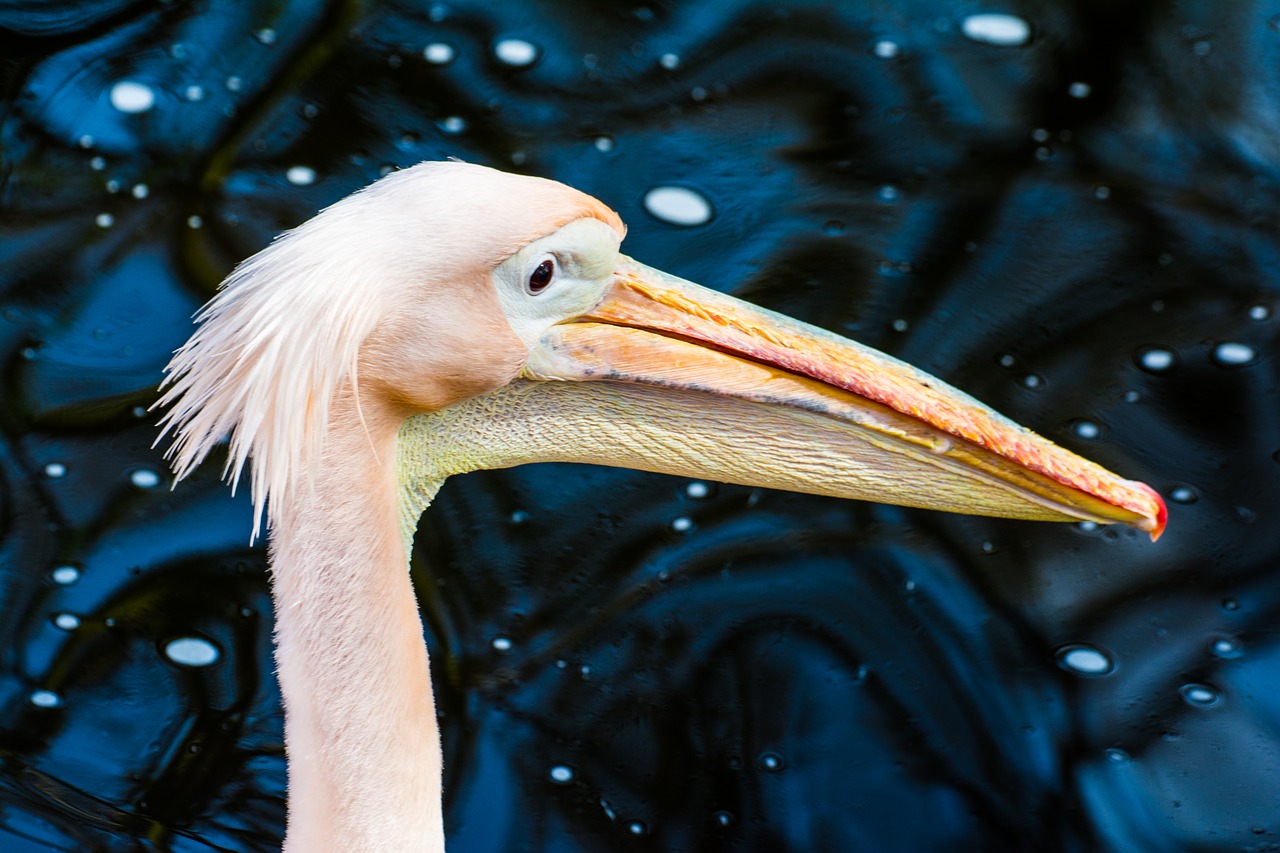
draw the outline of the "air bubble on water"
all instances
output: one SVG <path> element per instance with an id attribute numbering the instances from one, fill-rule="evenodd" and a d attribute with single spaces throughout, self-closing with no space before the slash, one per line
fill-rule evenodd
<path id="1" fill-rule="evenodd" d="M 236 92 L 240 91 L 243 87 L 243 81 L 241 77 L 234 75 L 232 75 L 227 77 L 224 83 L 225 88 L 229 91 Z"/>
<path id="2" fill-rule="evenodd" d="M 1248 314 L 1251 320 L 1259 321 L 1263 321 L 1270 318 L 1271 314 L 1271 310 L 1269 306 L 1260 304 L 1250 307 Z"/>
<path id="3" fill-rule="evenodd" d="M 785 759 L 778 752 L 762 752 L 757 759 L 757 765 L 760 769 L 771 773 L 775 773 L 785 769 L 786 765 Z"/>
<path id="4" fill-rule="evenodd" d="M 296 165 L 288 168 L 285 175 L 288 182 L 296 186 L 308 186 L 314 183 L 317 177 L 315 170 L 307 166 L 301 165 Z"/>
<path id="5" fill-rule="evenodd" d="M 1043 383 L 1043 378 L 1036 374 L 1033 373 L 1022 376 L 1021 383 L 1025 388 L 1034 389 L 1040 387 Z"/>
<path id="6" fill-rule="evenodd" d="M 686 533 L 692 530 L 694 526 L 692 519 L 682 516 L 676 518 L 671 521 L 669 526 L 672 531 L 676 533 Z"/>
<path id="7" fill-rule="evenodd" d="M 147 468 L 140 468 L 130 473 L 130 482 L 136 487 L 142 489 L 152 489 L 160 485 L 161 481 L 160 475 L 154 470 Z"/>
<path id="8" fill-rule="evenodd" d="M 41 689 L 32 692 L 29 697 L 30 703 L 38 708 L 47 709 L 51 709 L 59 707 L 62 703 L 62 699 L 60 695 L 53 691 Z"/>
<path id="9" fill-rule="evenodd" d="M 1081 643 L 1075 643 L 1060 647 L 1055 654 L 1060 667 L 1075 674 L 1088 677 L 1099 677 L 1107 675 L 1114 671 L 1115 663 L 1110 654 L 1097 646 Z"/>
<path id="10" fill-rule="evenodd" d="M 435 65 L 445 65 L 452 61 L 456 55 L 456 50 L 452 45 L 441 42 L 437 42 L 426 45 L 423 50 L 423 57 L 429 63 Z"/>
<path id="11" fill-rule="evenodd" d="M 694 499 L 703 499 L 708 498 L 711 494 L 711 487 L 708 483 L 701 481 L 692 481 L 686 485 L 684 490 L 687 497 Z"/>
<path id="12" fill-rule="evenodd" d="M 660 56 L 658 62 L 661 67 L 667 70 L 675 70 L 681 65 L 681 57 L 677 53 L 668 52 Z"/>
<path id="13" fill-rule="evenodd" d="M 526 67 L 533 64 L 537 59 L 540 52 L 537 46 L 526 40 L 515 38 L 506 38 L 496 42 L 493 47 L 494 54 L 499 61 L 506 65 L 513 67 Z"/>
<path id="14" fill-rule="evenodd" d="M 1101 525 L 1097 522 L 1093 521 L 1086 520 L 1080 521 L 1075 524 L 1076 528 L 1085 533 L 1093 533 L 1100 529 Z"/>
<path id="15" fill-rule="evenodd" d="M 80 627 L 81 623 L 81 619 L 76 614 L 64 612 L 53 614 L 52 622 L 58 628 L 65 631 L 73 631 Z"/>
<path id="16" fill-rule="evenodd" d="M 145 84 L 134 81 L 124 80 L 116 83 L 112 86 L 109 97 L 110 102 L 115 109 L 128 114 L 137 114 L 145 112 L 153 108 L 156 98 L 155 91 Z"/>
<path id="17" fill-rule="evenodd" d="M 140 183 L 134 185 L 131 189 L 131 194 L 134 198 L 139 200 L 147 198 L 149 194 L 149 188 L 146 184 Z"/>
<path id="18" fill-rule="evenodd" d="M 627 829 L 630 834 L 637 836 L 641 836 L 647 834 L 648 829 L 646 824 L 644 822 L 637 820 L 632 820 L 627 825 Z"/>
<path id="19" fill-rule="evenodd" d="M 1073 424 L 1072 431 L 1077 437 L 1087 440 L 1093 440 L 1098 438 L 1101 433 L 1101 429 L 1099 425 L 1089 420 L 1078 420 Z"/>
<path id="20" fill-rule="evenodd" d="M 1209 685 L 1201 683 L 1188 683 L 1179 688 L 1179 693 L 1187 704 L 1197 707 L 1204 708 L 1213 707 L 1221 701 L 1221 696 L 1217 689 Z"/>
<path id="21" fill-rule="evenodd" d="M 111 227 L 114 223 L 114 218 L 112 214 L 106 212 L 98 214 L 95 218 L 95 224 L 100 228 L 106 229 Z"/>
<path id="22" fill-rule="evenodd" d="M 554 783 L 563 785 L 572 782 L 575 776 L 573 769 L 566 765 L 555 765 L 550 768 L 548 772 L 548 778 Z"/>
<path id="23" fill-rule="evenodd" d="M 1232 659 L 1240 657 L 1243 653 L 1242 647 L 1239 641 L 1232 637 L 1219 637 L 1213 639 L 1209 645 L 1210 653 L 1216 657 L 1226 659 Z"/>
<path id="24" fill-rule="evenodd" d="M 514 645 L 512 639 L 504 635 L 497 635 L 491 641 L 491 647 L 496 651 L 504 654 L 510 652 Z"/>
<path id="25" fill-rule="evenodd" d="M 90 159 L 90 168 L 96 171 L 101 171 L 105 169 L 106 161 L 102 156 L 96 156 Z"/>
<path id="26" fill-rule="evenodd" d="M 65 464 L 57 462 L 49 462 L 44 467 L 44 473 L 47 478 L 54 479 L 58 479 L 64 477 L 67 472 L 67 468 Z"/>
<path id="27" fill-rule="evenodd" d="M 255 37 L 258 42 L 264 45 L 271 45 L 275 43 L 277 39 L 277 33 L 273 28 L 265 27 L 260 29 L 255 33 Z"/>
<path id="28" fill-rule="evenodd" d="M 613 137 L 606 135 L 598 135 L 595 139 L 593 143 L 597 151 L 604 153 L 612 151 L 615 146 L 615 141 Z"/>
<path id="29" fill-rule="evenodd" d="M 579 666 L 578 670 L 580 678 L 585 681 L 589 680 L 592 674 L 592 670 L 590 666 L 585 664 Z"/>
<path id="30" fill-rule="evenodd" d="M 109 193 L 113 194 L 118 193 L 121 185 L 119 180 L 111 179 L 106 182 L 105 187 Z"/>
<path id="31" fill-rule="evenodd" d="M 735 821 L 734 815 L 730 812 L 725 810 L 721 810 L 713 813 L 713 819 L 716 824 L 722 827 L 727 827 L 732 825 Z"/>
<path id="32" fill-rule="evenodd" d="M 973 41 L 998 46 L 1023 46 L 1030 40 L 1031 28 L 1027 21 L 1014 15 L 995 13 L 981 13 L 967 16 L 961 23 L 961 29 L 964 35 Z"/>
<path id="33" fill-rule="evenodd" d="M 459 116 L 448 116 L 441 120 L 438 125 L 445 133 L 454 134 L 459 134 L 467 129 L 467 124 L 466 120 Z"/>
<path id="34" fill-rule="evenodd" d="M 890 325 L 893 331 L 901 333 L 907 331 L 909 327 L 909 323 L 906 319 L 898 318 L 893 320 Z"/>
<path id="35" fill-rule="evenodd" d="M 899 197 L 899 191 L 894 185 L 882 185 L 877 192 L 877 196 L 881 202 L 895 202 Z"/>
<path id="36" fill-rule="evenodd" d="M 900 54 L 901 50 L 900 46 L 894 41 L 883 39 L 876 42 L 873 49 L 874 54 L 879 58 L 888 59 L 895 58 Z"/>
<path id="37" fill-rule="evenodd" d="M 602 798 L 599 802 L 602 809 L 606 817 L 611 821 L 616 820 L 617 816 L 610 803 L 606 800 Z"/>
<path id="38" fill-rule="evenodd" d="M 203 223 L 202 217 L 198 215 L 192 215 L 187 218 L 187 226 L 192 229 L 198 229 L 202 227 Z"/>
<path id="39" fill-rule="evenodd" d="M 1175 367 L 1177 360 L 1177 356 L 1172 350 L 1161 347 L 1147 347 L 1137 352 L 1137 365 L 1145 371 L 1154 374 L 1164 373 Z"/>
<path id="40" fill-rule="evenodd" d="M 1192 486 L 1180 485 L 1170 488 L 1167 494 L 1169 498 L 1172 502 L 1184 505 L 1188 505 L 1196 503 L 1199 497 L 1198 493 Z"/>
<path id="41" fill-rule="evenodd" d="M 648 213 L 660 220 L 671 224 L 683 226 L 693 226 L 704 225 L 713 218 L 713 209 L 709 200 L 699 193 L 686 187 L 670 185 L 661 185 L 648 190 L 643 199 L 643 205 Z"/>
<path id="42" fill-rule="evenodd" d="M 51 579 L 56 583 L 63 586 L 74 584 L 79 580 L 81 572 L 78 567 L 71 565 L 62 565 L 54 568 L 50 574 Z"/>
<path id="43" fill-rule="evenodd" d="M 1088 83 L 1076 81 L 1070 84 L 1068 91 L 1069 95 L 1074 98 L 1081 99 L 1087 98 L 1091 93 L 1091 87 Z"/>
<path id="44" fill-rule="evenodd" d="M 1109 198 L 1111 194 L 1111 188 L 1105 185 L 1099 185 L 1094 188 L 1094 197 L 1100 200 L 1105 200 Z"/>
<path id="45" fill-rule="evenodd" d="M 1215 347 L 1211 359 L 1220 366 L 1239 366 L 1249 364 L 1257 357 L 1256 351 L 1246 344 L 1235 342 L 1222 342 Z"/>
<path id="46" fill-rule="evenodd" d="M 184 93 L 185 98 L 189 101 L 194 102 L 202 101 L 205 97 L 205 92 L 204 88 L 198 85 L 190 85 L 185 88 Z"/>
<path id="47" fill-rule="evenodd" d="M 163 650 L 166 657 L 173 662 L 186 667 L 201 668 L 214 664 L 220 658 L 220 649 L 210 641 L 199 637 L 187 636 L 173 639 L 166 643 Z"/>
<path id="48" fill-rule="evenodd" d="M 1129 753 L 1122 749 L 1116 748 L 1109 748 L 1104 751 L 1105 758 L 1110 762 L 1119 764 L 1126 763 L 1132 759 Z"/>

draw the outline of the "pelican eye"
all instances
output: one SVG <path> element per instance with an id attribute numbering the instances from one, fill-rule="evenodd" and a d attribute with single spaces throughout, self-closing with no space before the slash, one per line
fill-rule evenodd
<path id="1" fill-rule="evenodd" d="M 542 261 L 531 274 L 529 280 L 527 287 L 528 292 L 535 295 L 543 291 L 551 282 L 555 269 L 553 260 L 548 259 Z"/>

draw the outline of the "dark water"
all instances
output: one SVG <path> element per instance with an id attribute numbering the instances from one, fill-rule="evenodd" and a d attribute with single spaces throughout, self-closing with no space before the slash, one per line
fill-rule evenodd
<path id="1" fill-rule="evenodd" d="M 964 518 L 584 467 L 548 465 L 455 478 L 423 520 L 415 561 L 445 726 L 450 851 L 1277 850 L 1280 830 L 1280 464 L 1276 306 L 1280 267 L 1280 8 L 1262 3 L 697 3 L 0 2 L 0 850 L 272 850 L 282 836 L 284 771 L 263 551 L 246 547 L 251 510 L 219 484 L 216 460 L 172 494 L 146 411 L 169 352 L 190 333 L 188 318 L 238 258 L 388 169 L 445 155 L 558 178 L 601 197 L 630 223 L 630 255 L 851 336 L 920 364 L 1066 446 L 1158 489 L 1170 500 L 1170 530 L 1157 546 L 1132 531 Z M 645 211 L 647 191 L 682 186 L 711 204 L 710 222 L 680 227 Z M 1030 27 L 1023 44 L 990 44 L 964 34 L 966 17 L 1008 11 Z"/>

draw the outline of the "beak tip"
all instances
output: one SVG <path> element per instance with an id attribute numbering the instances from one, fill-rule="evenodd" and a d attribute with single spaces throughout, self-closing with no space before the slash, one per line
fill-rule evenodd
<path id="1" fill-rule="evenodd" d="M 1150 498 L 1155 510 L 1154 514 L 1144 517 L 1138 527 L 1149 533 L 1152 542 L 1156 542 L 1161 536 L 1166 528 L 1168 517 L 1168 511 L 1165 501 L 1157 491 L 1145 483 L 1133 482 L 1133 486 L 1139 491 L 1144 493 Z"/>

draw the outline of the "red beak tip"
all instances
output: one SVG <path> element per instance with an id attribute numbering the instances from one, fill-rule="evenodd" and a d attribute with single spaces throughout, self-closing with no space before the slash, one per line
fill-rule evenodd
<path id="1" fill-rule="evenodd" d="M 1149 495 L 1157 507 L 1157 511 L 1154 519 L 1147 519 L 1151 523 L 1151 527 L 1144 527 L 1150 535 L 1152 543 L 1157 541 L 1163 533 L 1166 527 L 1168 518 L 1168 512 L 1166 504 L 1162 496 L 1154 489 L 1145 483 L 1133 482 L 1135 488 Z"/>

